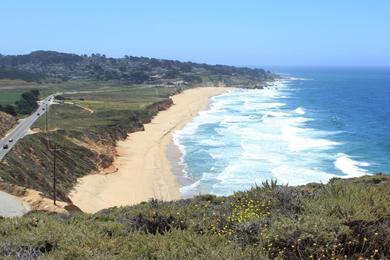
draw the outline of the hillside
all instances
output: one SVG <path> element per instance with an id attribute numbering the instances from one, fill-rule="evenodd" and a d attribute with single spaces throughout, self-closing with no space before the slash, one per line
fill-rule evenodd
<path id="1" fill-rule="evenodd" d="M 8 107 L 12 104 L 7 101 L 11 98 L 17 102 L 26 93 L 37 90 L 41 97 L 63 91 L 65 103 L 50 107 L 49 114 L 50 143 L 59 147 L 57 166 L 57 179 L 58 199 L 68 201 L 67 195 L 79 177 L 103 171 L 110 166 L 116 153 L 115 146 L 117 141 L 126 138 L 127 133 L 142 130 L 145 123 L 149 122 L 158 111 L 168 108 L 172 103 L 170 96 L 186 88 L 215 85 L 256 88 L 261 88 L 280 77 L 262 69 L 239 68 L 230 66 L 201 64 L 139 57 L 108 58 L 104 55 L 96 54 L 89 56 L 46 51 L 38 51 L 25 55 L 0 55 L 0 78 L 6 78 L 2 83 L 0 92 L 10 97 L 1 102 Z M 0 164 L 0 186 L 12 192 L 9 184 L 34 189 L 48 197 L 52 196 L 51 186 L 52 178 L 50 173 L 53 163 L 53 154 L 48 151 L 47 140 L 48 136 L 42 133 L 45 129 L 45 122 L 42 117 L 33 127 L 36 133 L 25 137 L 11 150 Z M 13 105 L 17 111 L 19 106 Z"/>
<path id="2" fill-rule="evenodd" d="M 152 201 L 134 206 L 107 209 L 92 215 L 80 213 L 66 214 L 50 214 L 42 212 L 35 212 L 21 218 L 7 219 L 0 219 L 0 257 L 15 257 L 22 259 L 83 259 L 274 259 L 390 259 L 390 177 L 385 175 L 376 175 L 350 179 L 333 179 L 327 184 L 310 184 L 298 187 L 280 186 L 273 182 L 264 183 L 264 187 L 258 187 L 226 197 L 217 197 L 209 195 L 199 196 L 192 199 L 169 202 Z"/>
<path id="3" fill-rule="evenodd" d="M 56 145 L 60 150 L 57 155 L 57 197 L 63 201 L 68 201 L 67 196 L 70 190 L 76 183 L 78 178 L 89 174 L 98 173 L 111 165 L 116 154 L 116 142 L 126 138 L 127 134 L 136 131 L 143 130 L 143 124 L 148 123 L 154 115 L 172 105 L 172 100 L 168 97 L 176 92 L 176 88 L 166 88 L 157 90 L 160 94 L 156 95 L 156 88 L 150 88 L 138 90 L 130 88 L 129 90 L 122 90 L 118 92 L 68 95 L 66 104 L 52 106 L 49 110 L 49 126 L 51 130 L 48 137 L 43 131 L 45 127 L 45 118 L 39 119 L 33 127 L 37 133 L 25 137 L 17 143 L 13 149 L 8 153 L 0 164 L 0 187 L 7 187 L 11 184 L 36 190 L 48 197 L 52 197 L 52 176 L 53 154 L 48 150 L 47 141 L 49 136 L 51 146 Z M 83 108 L 84 106 L 94 112 L 93 113 Z M 13 189 L 7 188 L 8 192 Z"/>
<path id="4" fill-rule="evenodd" d="M 16 119 L 10 115 L 6 113 L 0 111 L 0 138 L 3 138 L 8 131 L 16 124 Z"/>
<path id="5" fill-rule="evenodd" d="M 182 62 L 174 60 L 169 60 L 139 57 L 126 56 L 122 58 L 109 58 L 104 55 L 98 54 L 92 54 L 92 56 L 63 53 L 52 51 L 36 51 L 29 54 L 23 55 L 0 55 L 0 79 L 4 78 L 38 82 L 61 82 L 73 79 L 88 79 L 108 81 L 113 80 L 125 84 L 169 84 L 173 85 L 178 84 L 188 85 L 209 82 L 222 82 L 227 85 L 240 85 L 246 87 L 262 87 L 266 82 L 278 77 L 278 76 L 262 69 L 241 68 L 232 66 L 200 64 L 191 62 Z"/>

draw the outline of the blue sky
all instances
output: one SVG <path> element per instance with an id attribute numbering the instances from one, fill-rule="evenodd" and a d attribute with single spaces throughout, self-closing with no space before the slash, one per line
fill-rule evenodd
<path id="1" fill-rule="evenodd" d="M 390 66 L 390 1 L 386 0 L 367 1 L 363 0 L 309 0 L 238 1 L 204 0 L 189 1 L 151 0 L 128 1 L 78 0 L 55 1 L 49 0 L 1 0 L 0 5 L 0 54 L 18 54 L 27 53 L 33 50 L 56 50 L 81 54 L 100 53 L 115 57 L 126 55 L 142 56 L 234 65 L 262 66 Z"/>

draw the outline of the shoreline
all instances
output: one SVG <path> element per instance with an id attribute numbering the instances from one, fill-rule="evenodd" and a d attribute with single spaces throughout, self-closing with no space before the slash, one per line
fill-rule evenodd
<path id="1" fill-rule="evenodd" d="M 74 205 L 78 206 L 84 212 L 93 213 L 108 207 L 132 205 L 154 198 L 167 201 L 180 199 L 180 184 L 179 177 L 173 173 L 174 169 L 168 155 L 169 145 L 174 145 L 172 141 L 172 133 L 176 130 L 180 129 L 201 111 L 207 109 L 211 97 L 225 93 L 229 89 L 225 87 L 199 87 L 185 90 L 181 93 L 171 97 L 174 104 L 165 111 L 161 111 L 154 117 L 150 123 L 144 125 L 146 130 L 129 134 L 126 139 L 117 143 L 117 156 L 114 161 L 113 166 L 117 168 L 117 172 L 108 174 L 103 173 L 85 176 L 78 179 L 78 183 L 73 189 L 69 196 Z"/>
<path id="2" fill-rule="evenodd" d="M 186 175 L 185 171 L 185 167 L 181 161 L 183 154 L 179 147 L 175 143 L 172 137 L 167 147 L 167 157 L 171 165 L 171 171 L 174 176 L 175 176 L 178 183 L 180 189 L 185 186 L 190 185 L 194 182 L 193 181 L 190 177 Z M 181 193 L 180 195 L 182 199 L 183 198 Z M 181 129 L 176 129 L 179 130 Z"/>

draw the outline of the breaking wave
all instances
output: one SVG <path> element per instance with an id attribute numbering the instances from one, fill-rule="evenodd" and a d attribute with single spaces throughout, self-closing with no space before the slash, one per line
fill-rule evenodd
<path id="1" fill-rule="evenodd" d="M 359 176 L 368 172 L 363 168 L 369 164 L 353 160 L 347 155 L 335 152 L 336 148 L 343 144 L 332 139 L 339 132 L 329 132 L 317 130 L 307 125 L 316 118 L 302 107 L 290 107 L 288 101 L 291 94 L 291 80 L 282 80 L 263 90 L 251 89 L 235 89 L 219 96 L 213 97 L 208 110 L 202 112 L 182 129 L 174 133 L 174 142 L 182 152 L 182 163 L 184 164 L 185 174 L 193 180 L 193 184 L 180 188 L 184 198 L 201 193 L 209 193 L 219 195 L 229 195 L 236 191 L 248 189 L 269 179 L 275 179 L 282 183 L 293 185 L 299 185 L 311 182 L 326 182 L 333 177 L 346 177 Z"/>

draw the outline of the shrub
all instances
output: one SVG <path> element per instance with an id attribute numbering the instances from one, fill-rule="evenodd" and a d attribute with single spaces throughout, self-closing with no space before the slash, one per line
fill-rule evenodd
<path id="1" fill-rule="evenodd" d="M 29 214 L 21 218 L 0 219 L 0 257 L 39 259 L 212 259 L 355 259 L 363 258 L 378 259 L 388 259 L 390 254 L 389 248 L 390 240 L 389 176 L 381 177 L 373 176 L 349 180 L 333 180 L 327 185 L 307 185 L 299 187 L 290 187 L 275 185 L 268 187 L 258 187 L 226 197 L 203 195 L 190 199 L 168 202 L 153 200 L 134 206 L 106 209 L 93 215 L 83 214 L 50 214 L 37 212 Z"/>
<path id="2" fill-rule="evenodd" d="M 141 214 L 130 219 L 128 223 L 128 227 L 130 231 L 140 231 L 145 233 L 156 234 L 163 234 L 170 231 L 172 229 L 180 229 L 182 230 L 188 227 L 182 221 L 172 216 L 162 216 L 157 214 L 149 218 Z"/>

